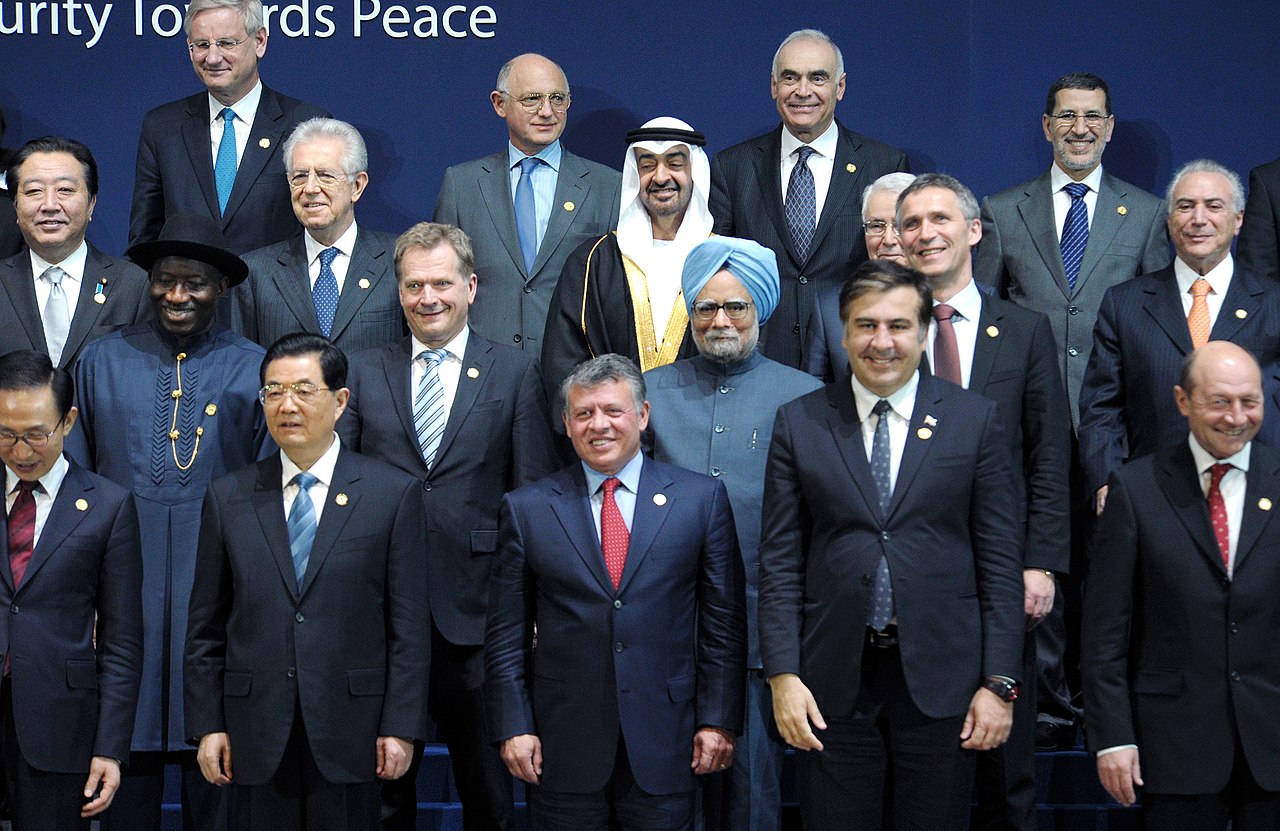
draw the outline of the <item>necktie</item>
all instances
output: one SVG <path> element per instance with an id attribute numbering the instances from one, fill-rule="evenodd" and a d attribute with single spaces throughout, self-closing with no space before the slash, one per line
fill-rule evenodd
<path id="1" fill-rule="evenodd" d="M 58 365 L 69 333 L 70 323 L 67 300 L 62 285 L 62 280 L 66 275 L 62 269 L 55 266 L 46 270 L 43 275 L 48 281 L 50 285 L 49 293 L 42 319 L 49 356 L 54 366 Z"/>
<path id="2" fill-rule="evenodd" d="M 531 272 L 538 251 L 537 227 L 534 190 L 531 177 L 534 170 L 541 164 L 541 160 L 533 157 L 527 157 L 520 162 L 521 174 L 517 185 L 514 204 L 516 224 L 522 256 L 527 274 Z"/>
<path id="3" fill-rule="evenodd" d="M 297 586 L 301 590 L 317 528 L 315 509 L 308 489 L 319 481 L 313 474 L 301 472 L 291 479 L 290 484 L 297 484 L 299 491 L 291 506 L 287 521 L 291 552 Z"/>
<path id="4" fill-rule="evenodd" d="M 615 499 L 615 492 L 621 481 L 615 477 L 610 477 L 603 482 L 603 498 L 601 510 L 601 537 L 602 549 L 606 567 L 613 586 L 615 590 L 619 587 L 626 560 L 629 543 L 629 532 Z"/>
<path id="5" fill-rule="evenodd" d="M 952 320 L 957 311 L 948 304 L 939 304 L 933 307 L 933 315 L 937 324 L 933 348 L 934 375 L 957 385 L 962 385 L 957 342 Z"/>
<path id="6" fill-rule="evenodd" d="M 1192 285 L 1190 290 L 1193 296 L 1192 306 L 1187 320 L 1193 348 L 1198 348 L 1208 342 L 1210 334 L 1210 323 L 1209 312 L 1206 299 L 1211 290 L 1210 282 L 1200 277 Z"/>
<path id="7" fill-rule="evenodd" d="M 235 114 L 230 108 L 224 108 L 221 113 L 223 124 L 223 133 L 221 138 L 215 163 L 215 182 L 219 201 L 220 211 L 224 214 L 233 188 L 237 170 L 236 151 Z"/>
<path id="8" fill-rule="evenodd" d="M 445 349 L 428 349 L 416 356 L 425 363 L 425 369 L 416 392 L 414 404 L 414 421 L 421 452 L 428 468 L 432 466 L 444 431 L 446 416 L 444 408 L 444 387 L 437 368 L 449 354 Z"/>
<path id="9" fill-rule="evenodd" d="M 1087 210 L 1083 197 L 1089 190 L 1087 185 L 1077 182 L 1067 183 L 1063 188 L 1071 198 L 1060 241 L 1060 250 L 1070 292 L 1074 292 L 1084 251 L 1087 244 L 1089 232 Z"/>
<path id="10" fill-rule="evenodd" d="M 1213 464 L 1211 471 L 1211 480 L 1207 498 L 1211 521 L 1224 566 L 1229 566 L 1230 545 L 1228 517 L 1224 499 L 1220 490 L 1220 484 L 1223 477 L 1234 466 L 1224 463 Z"/>
<path id="11" fill-rule="evenodd" d="M 38 481 L 19 481 L 17 494 L 8 518 L 8 541 L 10 565 L 15 587 L 19 586 L 23 579 L 33 551 L 36 522 L 36 508 L 34 492 L 40 486 Z"/>
<path id="12" fill-rule="evenodd" d="M 325 337 L 329 338 L 339 299 L 339 291 L 335 275 L 332 269 L 332 263 L 339 253 L 338 249 L 330 247 L 323 250 L 319 254 L 320 270 L 312 291 L 315 308 L 321 332 Z"/>
<path id="13" fill-rule="evenodd" d="M 811 147 L 803 146 L 796 151 L 798 158 L 789 180 L 785 205 L 786 218 L 798 258 L 802 263 L 807 259 L 808 251 L 816 227 L 816 193 L 813 175 L 807 164 L 809 158 L 815 152 Z"/>
<path id="14" fill-rule="evenodd" d="M 890 407 L 888 400 L 879 399 L 872 410 L 877 419 L 872 445 L 871 468 L 873 477 L 879 496 L 882 514 L 887 511 L 892 493 L 890 471 L 891 457 L 888 422 Z M 871 607 L 867 625 L 878 631 L 883 631 L 893 616 L 893 602 L 892 587 L 887 559 L 882 553 L 878 566 L 873 590 Z"/>

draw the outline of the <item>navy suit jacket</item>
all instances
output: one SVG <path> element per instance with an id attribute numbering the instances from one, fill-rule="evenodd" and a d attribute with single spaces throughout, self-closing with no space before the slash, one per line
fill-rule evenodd
<path id="1" fill-rule="evenodd" d="M 248 253 L 244 258 L 250 269 L 249 278 L 233 289 L 229 298 L 230 328 L 266 348 L 284 335 L 296 332 L 321 333 L 311 289 L 304 234 L 295 234 L 291 239 Z M 407 331 L 399 301 L 398 286 L 393 265 L 396 235 L 358 228 L 347 272 L 329 336 L 331 341 L 349 355 L 362 349 L 383 346 L 402 337 Z"/>
<path id="2" fill-rule="evenodd" d="M 136 163 L 135 184 L 130 215 L 129 245 L 158 238 L 167 217 L 184 214 L 209 216 L 220 224 L 227 247 L 239 255 L 285 239 L 298 232 L 283 164 L 282 145 L 294 128 L 307 119 L 330 115 L 317 107 L 280 94 L 264 85 L 252 128 L 240 162 L 225 213 L 219 210 L 212 152 L 209 99 L 207 91 L 157 107 L 146 114 L 141 129 Z"/>
<path id="3" fill-rule="evenodd" d="M 1140 276 L 1107 290 L 1095 326 L 1093 351 L 1085 375 L 1080 398 L 1079 451 L 1090 492 L 1098 490 L 1121 463 L 1172 445 L 1187 435 L 1188 424 L 1175 405 L 1173 389 L 1177 383 L 1182 359 L 1192 350 L 1191 339 L 1172 265 L 1153 274 Z M 1280 357 L 1280 285 L 1257 277 L 1237 265 L 1209 339 L 1230 341 L 1250 351 L 1264 368 Z"/>
<path id="4" fill-rule="evenodd" d="M 430 635 L 426 569 L 421 547 L 425 535 L 418 483 L 400 470 L 344 449 L 340 451 L 300 591 L 297 585 L 284 513 L 279 453 L 214 480 L 204 501 L 186 637 L 184 681 L 186 732 L 192 744 L 213 731 L 229 733 L 237 784 L 266 785 L 280 764 L 298 705 L 310 748 L 322 777 L 335 785 L 375 781 L 377 737 L 425 738 Z"/>
<path id="5" fill-rule="evenodd" d="M 625 567 L 617 591 L 607 575 L 580 462 L 503 498 L 499 527 L 499 559 L 493 572 L 486 636 L 486 713 L 490 737 L 495 743 L 523 733 L 540 736 L 544 765 L 540 783 L 549 790 L 582 793 L 601 790 L 612 773 L 620 734 L 637 784 L 648 793 L 667 794 L 692 790 L 696 784 L 690 768 L 694 733 L 706 725 L 739 733 L 743 722 L 746 634 L 742 564 L 725 486 L 712 478 L 644 458 Z"/>
<path id="6" fill-rule="evenodd" d="M 20 586 L 15 589 L 9 561 L 7 517 L 0 511 L 0 606 L 8 610 L 0 624 L 0 643 L 12 661 L 11 683 L 13 714 L 19 746 L 26 761 L 42 771 L 85 774 L 94 755 L 128 761 L 141 676 L 142 658 L 141 560 L 138 522 L 131 492 L 70 462 Z"/>
<path id="7" fill-rule="evenodd" d="M 421 482 L 422 511 L 426 519 L 426 536 L 422 543 L 430 582 L 432 620 L 448 642 L 461 645 L 482 644 L 489 578 L 496 548 L 498 510 L 503 493 L 551 473 L 557 467 L 556 446 L 536 359 L 530 354 L 491 342 L 470 332 L 457 391 L 432 468 L 428 470 L 420 450 L 413 419 L 410 338 L 353 356 L 348 377 L 351 398 L 336 428 L 346 447 L 399 467 Z"/>
<path id="8" fill-rule="evenodd" d="M 1249 195 L 1237 245 L 1237 255 L 1241 267 L 1264 278 L 1280 281 L 1280 158 L 1252 169 L 1249 176 Z"/>

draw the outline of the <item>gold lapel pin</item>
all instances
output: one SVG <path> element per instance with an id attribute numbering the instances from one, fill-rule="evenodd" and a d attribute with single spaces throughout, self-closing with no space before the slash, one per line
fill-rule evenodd
<path id="1" fill-rule="evenodd" d="M 936 426 L 937 422 L 936 418 L 931 415 L 926 415 L 924 419 L 924 424 L 927 426 Z"/>
<path id="2" fill-rule="evenodd" d="M 933 435 L 933 431 L 927 427 L 921 427 L 917 432 L 918 438 L 922 440 L 928 440 Z"/>
<path id="3" fill-rule="evenodd" d="M 76 500 L 75 505 L 78 510 L 83 512 L 87 510 L 89 506 L 87 501 L 82 498 Z"/>
<path id="4" fill-rule="evenodd" d="M 94 295 L 94 302 L 100 305 L 104 304 L 106 300 L 105 295 L 99 293 Z"/>
<path id="5" fill-rule="evenodd" d="M 572 201 L 566 201 L 563 206 L 564 210 L 568 212 L 574 211 L 576 207 L 575 203 Z"/>
<path id="6" fill-rule="evenodd" d="M 1235 316 L 1239 319 L 1245 319 L 1248 315 L 1247 310 L 1241 308 L 1235 311 Z"/>
<path id="7" fill-rule="evenodd" d="M 1271 510 L 1272 506 L 1272 501 L 1268 498 L 1264 497 L 1258 500 L 1258 506 L 1260 510 L 1267 511 Z"/>
<path id="8" fill-rule="evenodd" d="M 266 149 L 270 147 L 271 143 L 270 139 L 265 137 L 259 140 L 259 145 L 261 148 Z"/>
<path id="9" fill-rule="evenodd" d="M 479 371 L 476 367 L 472 367 L 467 370 L 467 376 L 471 379 L 475 379 L 479 377 Z"/>
<path id="10" fill-rule="evenodd" d="M 656 493 L 653 497 L 654 504 L 661 507 L 667 503 L 667 498 L 664 494 L 660 493 Z"/>
<path id="11" fill-rule="evenodd" d="M 856 172 L 857 168 L 857 165 L 853 163 L 848 163 L 846 166 L 846 171 L 851 174 Z"/>
<path id="12" fill-rule="evenodd" d="M 1127 215 L 1127 207 L 1123 205 L 1119 205 L 1116 210 L 1118 215 L 1123 216 Z"/>
<path id="13" fill-rule="evenodd" d="M 371 284 L 368 278 L 361 278 L 358 282 L 359 287 L 366 290 L 369 289 Z"/>
<path id="14" fill-rule="evenodd" d="M 209 403 L 205 409 L 205 414 L 211 417 L 216 415 L 217 411 L 217 405 L 213 403 Z"/>
<path id="15" fill-rule="evenodd" d="M 999 329 L 995 325 L 991 325 L 985 330 L 987 335 L 992 338 L 996 338 L 999 334 Z"/>
<path id="16" fill-rule="evenodd" d="M 335 497 L 335 503 L 339 506 L 346 506 L 349 500 L 347 494 L 339 492 Z"/>

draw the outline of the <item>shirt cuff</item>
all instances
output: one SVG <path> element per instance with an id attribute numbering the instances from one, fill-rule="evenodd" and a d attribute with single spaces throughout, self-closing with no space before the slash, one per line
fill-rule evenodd
<path id="1" fill-rule="evenodd" d="M 1098 758 L 1100 758 L 1108 754 L 1121 750 L 1130 749 L 1137 750 L 1137 744 L 1126 744 L 1106 748 L 1099 751 L 1094 755 Z"/>

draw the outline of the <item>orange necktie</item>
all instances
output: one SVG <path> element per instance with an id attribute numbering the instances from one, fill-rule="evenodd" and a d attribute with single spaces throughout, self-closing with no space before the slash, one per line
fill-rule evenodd
<path id="1" fill-rule="evenodd" d="M 1209 282 L 1203 278 L 1199 278 L 1191 285 L 1191 292 L 1193 296 L 1192 306 L 1187 320 L 1192 342 L 1194 348 L 1198 348 L 1208 342 L 1210 333 L 1210 318 L 1206 298 L 1211 289 Z"/>

